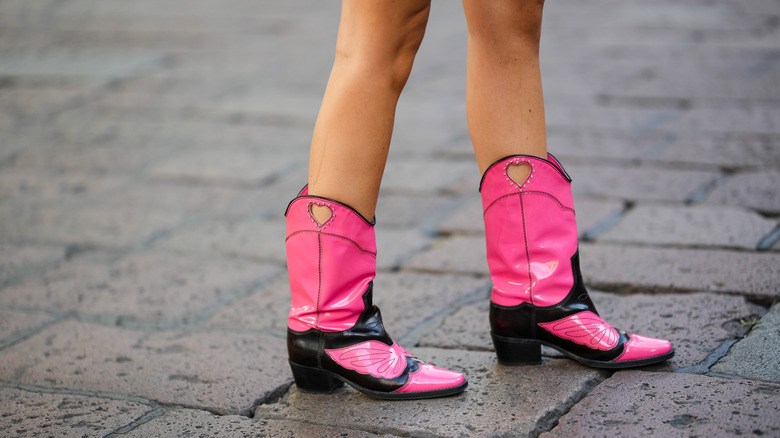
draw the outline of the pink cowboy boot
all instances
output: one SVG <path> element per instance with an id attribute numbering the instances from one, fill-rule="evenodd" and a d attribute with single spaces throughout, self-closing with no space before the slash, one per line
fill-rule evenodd
<path id="1" fill-rule="evenodd" d="M 395 343 L 384 329 L 379 309 L 372 304 L 372 281 L 375 276 L 376 252 L 374 225 L 350 207 L 332 200 L 308 195 L 305 190 L 288 205 L 286 247 L 292 297 L 287 338 L 289 361 L 296 385 L 302 390 L 313 392 L 331 392 L 346 383 L 364 394 L 381 399 L 421 399 L 455 394 L 463 391 L 467 385 L 465 377 L 459 373 L 438 368 L 417 359 Z"/>
<path id="2" fill-rule="evenodd" d="M 480 186 L 485 221 L 488 262 L 493 283 L 490 307 L 491 333 L 499 362 L 510 365 L 540 363 L 542 343 L 585 365 L 601 368 L 627 368 L 661 362 L 673 357 L 674 351 L 669 341 L 645 337 L 617 330 L 599 316 L 583 284 L 578 257 L 578 238 L 571 189 L 571 179 L 557 160 L 550 154 L 547 159 L 526 155 L 516 155 L 499 160 L 486 171 Z"/>

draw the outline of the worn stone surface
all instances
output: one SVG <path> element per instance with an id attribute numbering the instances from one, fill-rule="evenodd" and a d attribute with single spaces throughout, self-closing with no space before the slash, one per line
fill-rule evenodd
<path id="1" fill-rule="evenodd" d="M 718 172 L 694 170 L 679 170 L 662 167 L 631 167 L 625 166 L 617 167 L 597 165 L 588 166 L 587 165 L 565 165 L 573 180 L 572 189 L 576 196 L 604 197 L 635 200 L 674 201 L 684 201 L 688 199 L 711 182 L 718 176 Z"/>
<path id="2" fill-rule="evenodd" d="M 385 227 L 421 227 L 430 226 L 445 213 L 449 211 L 448 206 L 451 202 L 450 198 L 443 196 L 427 195 L 429 196 L 414 196 L 394 195 L 390 194 L 381 198 L 377 206 L 376 217 L 378 230 Z"/>
<path id="3" fill-rule="evenodd" d="M 4 308 L 0 310 L 0 347 L 7 345 L 9 343 L 13 342 L 43 326 L 56 320 L 56 316 L 49 313 L 32 311 L 14 310 Z"/>
<path id="4" fill-rule="evenodd" d="M 745 378 L 776 382 L 780 382 L 780 353 L 777 347 L 780 343 L 780 305 L 775 304 L 750 332 L 747 337 L 731 347 L 728 354 L 722 358 L 710 369 L 714 372 L 740 376 Z"/>
<path id="5" fill-rule="evenodd" d="M 416 338 L 414 331 L 419 330 L 425 332 L 429 330 L 441 331 L 435 328 L 437 320 L 430 320 L 447 312 L 457 303 L 484 296 L 487 292 L 487 283 L 485 279 L 464 275 L 440 275 L 405 272 L 397 273 L 380 273 L 374 283 L 374 301 L 382 310 L 386 328 L 390 333 L 399 338 L 410 335 Z M 451 332 L 444 335 L 452 336 Z M 435 325 L 429 327 L 430 322 Z"/>
<path id="6" fill-rule="evenodd" d="M 4 282 L 19 275 L 21 275 L 46 266 L 60 260 L 65 256 L 66 250 L 60 246 L 36 245 L 22 245 L 0 244 L 0 283 Z"/>
<path id="7" fill-rule="evenodd" d="M 397 160 L 387 167 L 383 178 L 382 187 L 383 193 L 415 193 L 428 194 L 445 193 L 449 191 L 464 179 L 473 179 L 478 170 L 473 163 L 454 162 L 446 162 L 442 160 Z"/>
<path id="8" fill-rule="evenodd" d="M 636 290 L 702 290 L 735 293 L 770 302 L 780 294 L 776 279 L 780 272 L 780 255 L 775 253 L 757 253 L 740 251 L 685 249 L 669 249 L 599 244 L 580 244 L 581 267 L 586 283 L 594 287 L 625 288 Z"/>
<path id="9" fill-rule="evenodd" d="M 145 183 L 138 183 L 128 189 L 115 192 L 103 205 L 118 206 L 127 205 L 143 210 L 169 211 L 185 213 L 189 217 L 237 217 L 255 213 L 264 203 L 263 194 L 257 193 L 257 189 L 242 189 L 230 187 L 192 186 L 156 181 Z"/>
<path id="10" fill-rule="evenodd" d="M 777 220 L 766 219 L 755 213 L 738 207 L 704 205 L 684 206 L 640 205 L 630 211 L 605 233 L 598 236 L 598 241 L 685 246 L 713 246 L 748 249 L 754 249 L 762 238 L 777 226 Z"/>
<path id="11" fill-rule="evenodd" d="M 249 436 L 297 437 L 304 436 L 337 437 L 392 436 L 388 434 L 377 435 L 361 430 L 352 430 L 315 424 L 299 421 L 276 420 L 259 418 L 250 419 L 244 416 L 232 415 L 217 416 L 203 411 L 187 409 L 171 409 L 161 416 L 145 423 L 127 432 L 122 436 L 143 438 L 155 436 L 159 437 L 168 436 L 217 436 L 229 438 L 241 438 Z"/>
<path id="12" fill-rule="evenodd" d="M 97 206 L 87 206 L 75 209 L 47 205 L 40 207 L 21 207 L 17 205 L 5 204 L 0 206 L 0 239 L 10 242 L 32 242 L 44 244 L 68 244 L 118 248 L 144 244 L 155 236 L 180 224 L 183 216 L 178 212 L 146 211 L 140 208 L 124 205 L 119 207 Z"/>
<path id="13" fill-rule="evenodd" d="M 265 220 L 257 218 L 242 218 L 244 219 L 224 220 L 204 222 L 178 229 L 155 242 L 153 246 L 187 253 L 196 252 L 206 254 L 229 256 L 239 256 L 282 263 L 286 261 L 284 237 L 286 232 L 286 223 L 282 220 Z"/>
<path id="14" fill-rule="evenodd" d="M 204 324 L 207 326 L 238 330 L 271 330 L 281 336 L 285 335 L 287 326 L 287 319 L 291 304 L 289 280 L 288 275 L 281 275 L 276 280 L 264 285 L 246 296 L 235 300 L 231 303 L 218 311 Z"/>
<path id="15" fill-rule="evenodd" d="M 246 413 L 255 401 L 271 393 L 291 377 L 287 366 L 284 339 L 263 334 L 244 334 L 214 331 L 155 331 L 126 329 L 73 321 L 67 321 L 52 326 L 21 343 L 0 352 L 0 379 L 19 383 L 44 387 L 113 393 L 136 396 L 167 404 L 200 407 L 224 413 Z"/>
<path id="16" fill-rule="evenodd" d="M 229 260 L 168 254 L 159 252 L 134 254 L 109 263 L 96 257 L 75 259 L 47 271 L 42 276 L 29 279 L 0 291 L 0 303 L 10 306 L 41 309 L 60 312 L 68 311 L 114 318 L 120 321 L 149 323 L 162 325 L 190 321 L 232 296 L 252 289 L 255 285 L 267 280 L 280 271 L 279 267 L 237 259 Z"/>
<path id="17" fill-rule="evenodd" d="M 46 171 L 31 172 L 30 170 L 17 167 L 4 171 L 0 178 L 0 201 L 14 199 L 20 202 L 81 202 L 98 199 L 106 195 L 128 183 L 127 176 L 109 174 L 98 172 L 78 172 Z"/>
<path id="18" fill-rule="evenodd" d="M 104 436 L 139 418 L 154 409 L 147 405 L 132 401 L 111 399 L 80 395 L 37 392 L 7 387 L 0 387 L 0 434 L 4 436 L 25 437 L 99 436 Z"/>
<path id="19" fill-rule="evenodd" d="M 398 402 L 373 400 L 351 389 L 342 389 L 332 395 L 302 393 L 295 387 L 279 404 L 259 406 L 256 415 L 265 418 L 275 418 L 291 420 L 307 420 L 316 423 L 400 435 L 423 435 L 448 436 L 501 434 L 515 436 L 524 436 L 545 427 L 551 427 L 551 418 L 561 414 L 567 407 L 578 400 L 582 391 L 588 389 L 603 379 L 604 373 L 564 360 L 547 361 L 539 366 L 508 367 L 497 364 L 494 354 L 485 352 L 457 351 L 417 348 L 411 353 L 436 365 L 464 372 L 469 378 L 469 388 L 462 394 L 438 399 Z"/>
<path id="20" fill-rule="evenodd" d="M 450 238 L 435 241 L 430 249 L 416 255 L 404 264 L 403 268 L 442 272 L 453 272 L 483 274 L 488 274 L 488 268 L 486 260 L 486 250 L 484 236 L 455 236 Z"/>
<path id="21" fill-rule="evenodd" d="M 780 409 L 776 402 L 780 394 L 780 386 L 758 382 L 721 379 L 689 374 L 634 371 L 621 371 L 599 385 L 560 420 L 557 426 L 542 437 L 601 436 L 727 436 L 753 435 L 772 436 L 780 433 Z"/>
<path id="22" fill-rule="evenodd" d="M 668 339 L 672 342 L 676 350 L 674 358 L 656 369 L 677 369 L 696 366 L 704 362 L 710 354 L 728 340 L 736 339 L 749 329 L 739 321 L 749 321 L 759 317 L 762 309 L 748 303 L 743 297 L 703 293 L 694 293 L 682 295 L 661 294 L 655 295 L 640 294 L 624 296 L 595 291 L 589 293 L 601 316 L 615 327 L 646 336 Z M 488 300 L 483 300 L 463 307 L 444 320 L 440 328 L 421 339 L 422 346 L 493 351 L 488 318 Z M 553 349 L 545 349 L 545 354 L 557 357 L 562 355 Z M 708 333 L 701 337 L 700 333 Z"/>
<path id="23" fill-rule="evenodd" d="M 731 176 L 714 188 L 706 198 L 707 202 L 742 206 L 769 213 L 780 213 L 780 193 L 777 189 L 780 185 L 780 171 L 774 171 L 763 171 L 739 173 Z"/>
<path id="24" fill-rule="evenodd" d="M 303 154 L 279 153 L 273 150 L 264 148 L 255 148 L 222 147 L 197 150 L 169 161 L 160 163 L 149 170 L 151 176 L 162 180 L 219 184 L 237 186 L 256 186 L 268 181 L 283 171 L 296 165 L 302 164 Z M 264 163 L 259 167 L 257 163 Z"/>
<path id="25" fill-rule="evenodd" d="M 377 247 L 377 268 L 381 270 L 388 270 L 395 269 L 405 264 L 405 262 L 416 254 L 425 250 L 434 241 L 429 235 L 421 230 L 408 228 L 391 228 L 377 227 L 376 231 Z"/>

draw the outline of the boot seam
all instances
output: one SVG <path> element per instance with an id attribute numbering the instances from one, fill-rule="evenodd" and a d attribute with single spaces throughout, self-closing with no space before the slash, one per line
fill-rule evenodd
<path id="1" fill-rule="evenodd" d="M 322 368 L 322 354 L 324 346 L 324 341 L 320 327 L 320 318 L 321 302 L 320 304 L 322 289 L 322 237 L 320 232 L 318 235 L 318 289 L 316 309 L 317 314 L 315 326 L 318 331 L 320 331 L 319 340 L 319 346 L 316 355 L 317 363 L 318 367 Z"/>
<path id="2" fill-rule="evenodd" d="M 320 330 L 320 304 L 322 289 L 322 240 L 321 235 L 318 234 L 318 287 L 316 308 L 316 312 L 315 329 Z"/>
<path id="3" fill-rule="evenodd" d="M 354 240 L 344 236 L 336 234 L 313 230 L 300 230 L 294 232 L 287 236 L 285 243 L 290 239 L 296 235 L 304 233 L 317 233 L 320 239 L 322 235 L 326 236 L 339 238 L 347 241 L 353 244 L 361 253 L 370 255 L 376 257 L 377 253 L 363 248 Z"/>
<path id="4" fill-rule="evenodd" d="M 501 196 L 490 203 L 483 213 L 483 218 L 491 208 L 497 203 L 507 198 L 515 196 L 521 196 L 524 194 L 529 194 L 546 196 L 556 202 L 561 210 L 570 212 L 576 215 L 575 210 L 572 208 L 565 205 L 561 202 L 554 196 L 546 192 L 538 191 L 524 191 L 520 192 L 516 192 Z"/>
<path id="5" fill-rule="evenodd" d="M 519 198 L 520 202 L 521 218 L 523 226 L 523 240 L 525 245 L 525 249 L 527 260 L 527 269 L 529 284 L 529 299 L 531 303 L 535 305 L 534 301 L 533 288 L 533 281 L 531 273 L 531 265 L 530 248 L 528 242 L 524 203 L 524 196 L 521 195 Z"/>

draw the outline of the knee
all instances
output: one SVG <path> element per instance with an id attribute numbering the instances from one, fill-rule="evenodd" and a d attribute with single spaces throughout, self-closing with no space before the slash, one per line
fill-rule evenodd
<path id="1" fill-rule="evenodd" d="M 375 80 L 383 80 L 391 87 L 400 93 L 410 74 L 416 54 L 422 42 L 427 23 L 429 7 L 411 13 L 399 22 L 373 26 L 377 23 L 367 23 L 365 27 L 345 35 L 339 35 L 336 50 L 336 63 L 361 75 L 368 75 Z"/>
<path id="2" fill-rule="evenodd" d="M 542 16 L 544 0 L 498 0 L 487 2 L 480 2 L 479 6 L 470 7 L 467 12 L 469 36 L 471 44 L 480 44 L 483 48 L 494 49 L 506 54 L 521 51 L 538 53 L 541 34 Z"/>

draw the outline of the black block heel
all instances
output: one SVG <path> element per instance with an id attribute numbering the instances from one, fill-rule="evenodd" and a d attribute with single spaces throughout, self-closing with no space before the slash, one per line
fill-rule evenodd
<path id="1" fill-rule="evenodd" d="M 290 365 L 295 383 L 299 389 L 305 392 L 330 393 L 344 385 L 342 381 L 333 377 L 326 372 L 322 370 L 310 367 L 300 365 L 290 362 Z"/>
<path id="2" fill-rule="evenodd" d="M 508 365 L 528 365 L 541 363 L 541 343 L 537 340 L 502 337 L 491 332 L 491 335 L 498 359 L 501 364 Z"/>

